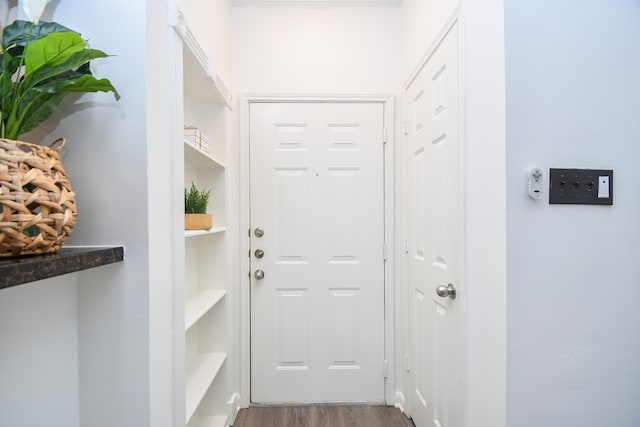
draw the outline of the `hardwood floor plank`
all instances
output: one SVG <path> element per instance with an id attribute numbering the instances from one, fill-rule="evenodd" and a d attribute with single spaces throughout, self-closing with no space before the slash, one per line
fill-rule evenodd
<path id="1" fill-rule="evenodd" d="M 254 406 L 240 411 L 233 427 L 415 427 L 412 421 L 397 409 L 389 406 L 373 405 L 348 405 L 336 404 L 324 405 L 319 404 L 313 405 Z"/>

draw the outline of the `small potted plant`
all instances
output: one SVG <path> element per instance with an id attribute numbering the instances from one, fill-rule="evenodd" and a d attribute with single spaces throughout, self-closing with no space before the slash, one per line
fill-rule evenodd
<path id="1" fill-rule="evenodd" d="M 209 230 L 212 226 L 212 215 L 206 213 L 208 204 L 210 197 L 211 189 L 205 189 L 199 190 L 192 181 L 190 189 L 185 189 L 184 194 L 185 216 L 185 230 Z"/>

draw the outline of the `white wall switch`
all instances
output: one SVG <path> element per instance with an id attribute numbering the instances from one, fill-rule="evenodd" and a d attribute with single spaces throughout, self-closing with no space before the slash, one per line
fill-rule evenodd
<path id="1" fill-rule="evenodd" d="M 598 198 L 605 198 L 605 199 L 610 197 L 610 181 L 609 176 L 599 176 L 598 185 Z"/>

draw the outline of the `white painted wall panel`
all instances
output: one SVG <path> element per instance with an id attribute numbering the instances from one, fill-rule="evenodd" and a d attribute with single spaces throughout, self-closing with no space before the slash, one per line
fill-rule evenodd
<path id="1" fill-rule="evenodd" d="M 77 276 L 73 274 L 0 290 L 0 426 L 57 426 L 80 427 L 79 408 L 78 360 Z"/>
<path id="2" fill-rule="evenodd" d="M 392 93 L 397 90 L 398 78 L 400 9 L 396 7 L 341 8 L 249 7 L 235 7 L 233 11 L 233 59 L 234 85 L 236 93 L 258 92 L 339 93 Z"/>
<path id="3" fill-rule="evenodd" d="M 638 225 L 640 175 L 638 171 L 640 124 L 640 80 L 637 72 L 640 67 L 640 5 L 636 0 L 540 2 L 510 0 L 505 2 L 507 77 L 508 279 L 509 286 L 507 416 L 509 426 L 528 427 L 553 424 L 568 427 L 595 425 L 634 427 L 640 425 L 640 363 L 640 310 L 640 229 Z M 614 206 L 548 206 L 546 193 L 540 202 L 526 196 L 526 173 L 536 165 L 548 173 L 548 167 L 614 168 Z"/>

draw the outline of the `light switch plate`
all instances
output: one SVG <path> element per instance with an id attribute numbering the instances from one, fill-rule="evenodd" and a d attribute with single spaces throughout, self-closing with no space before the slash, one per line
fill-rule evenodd
<path id="1" fill-rule="evenodd" d="M 577 204 L 600 205 L 613 205 L 613 170 L 585 169 L 567 169 L 551 168 L 549 176 L 549 204 Z"/>

